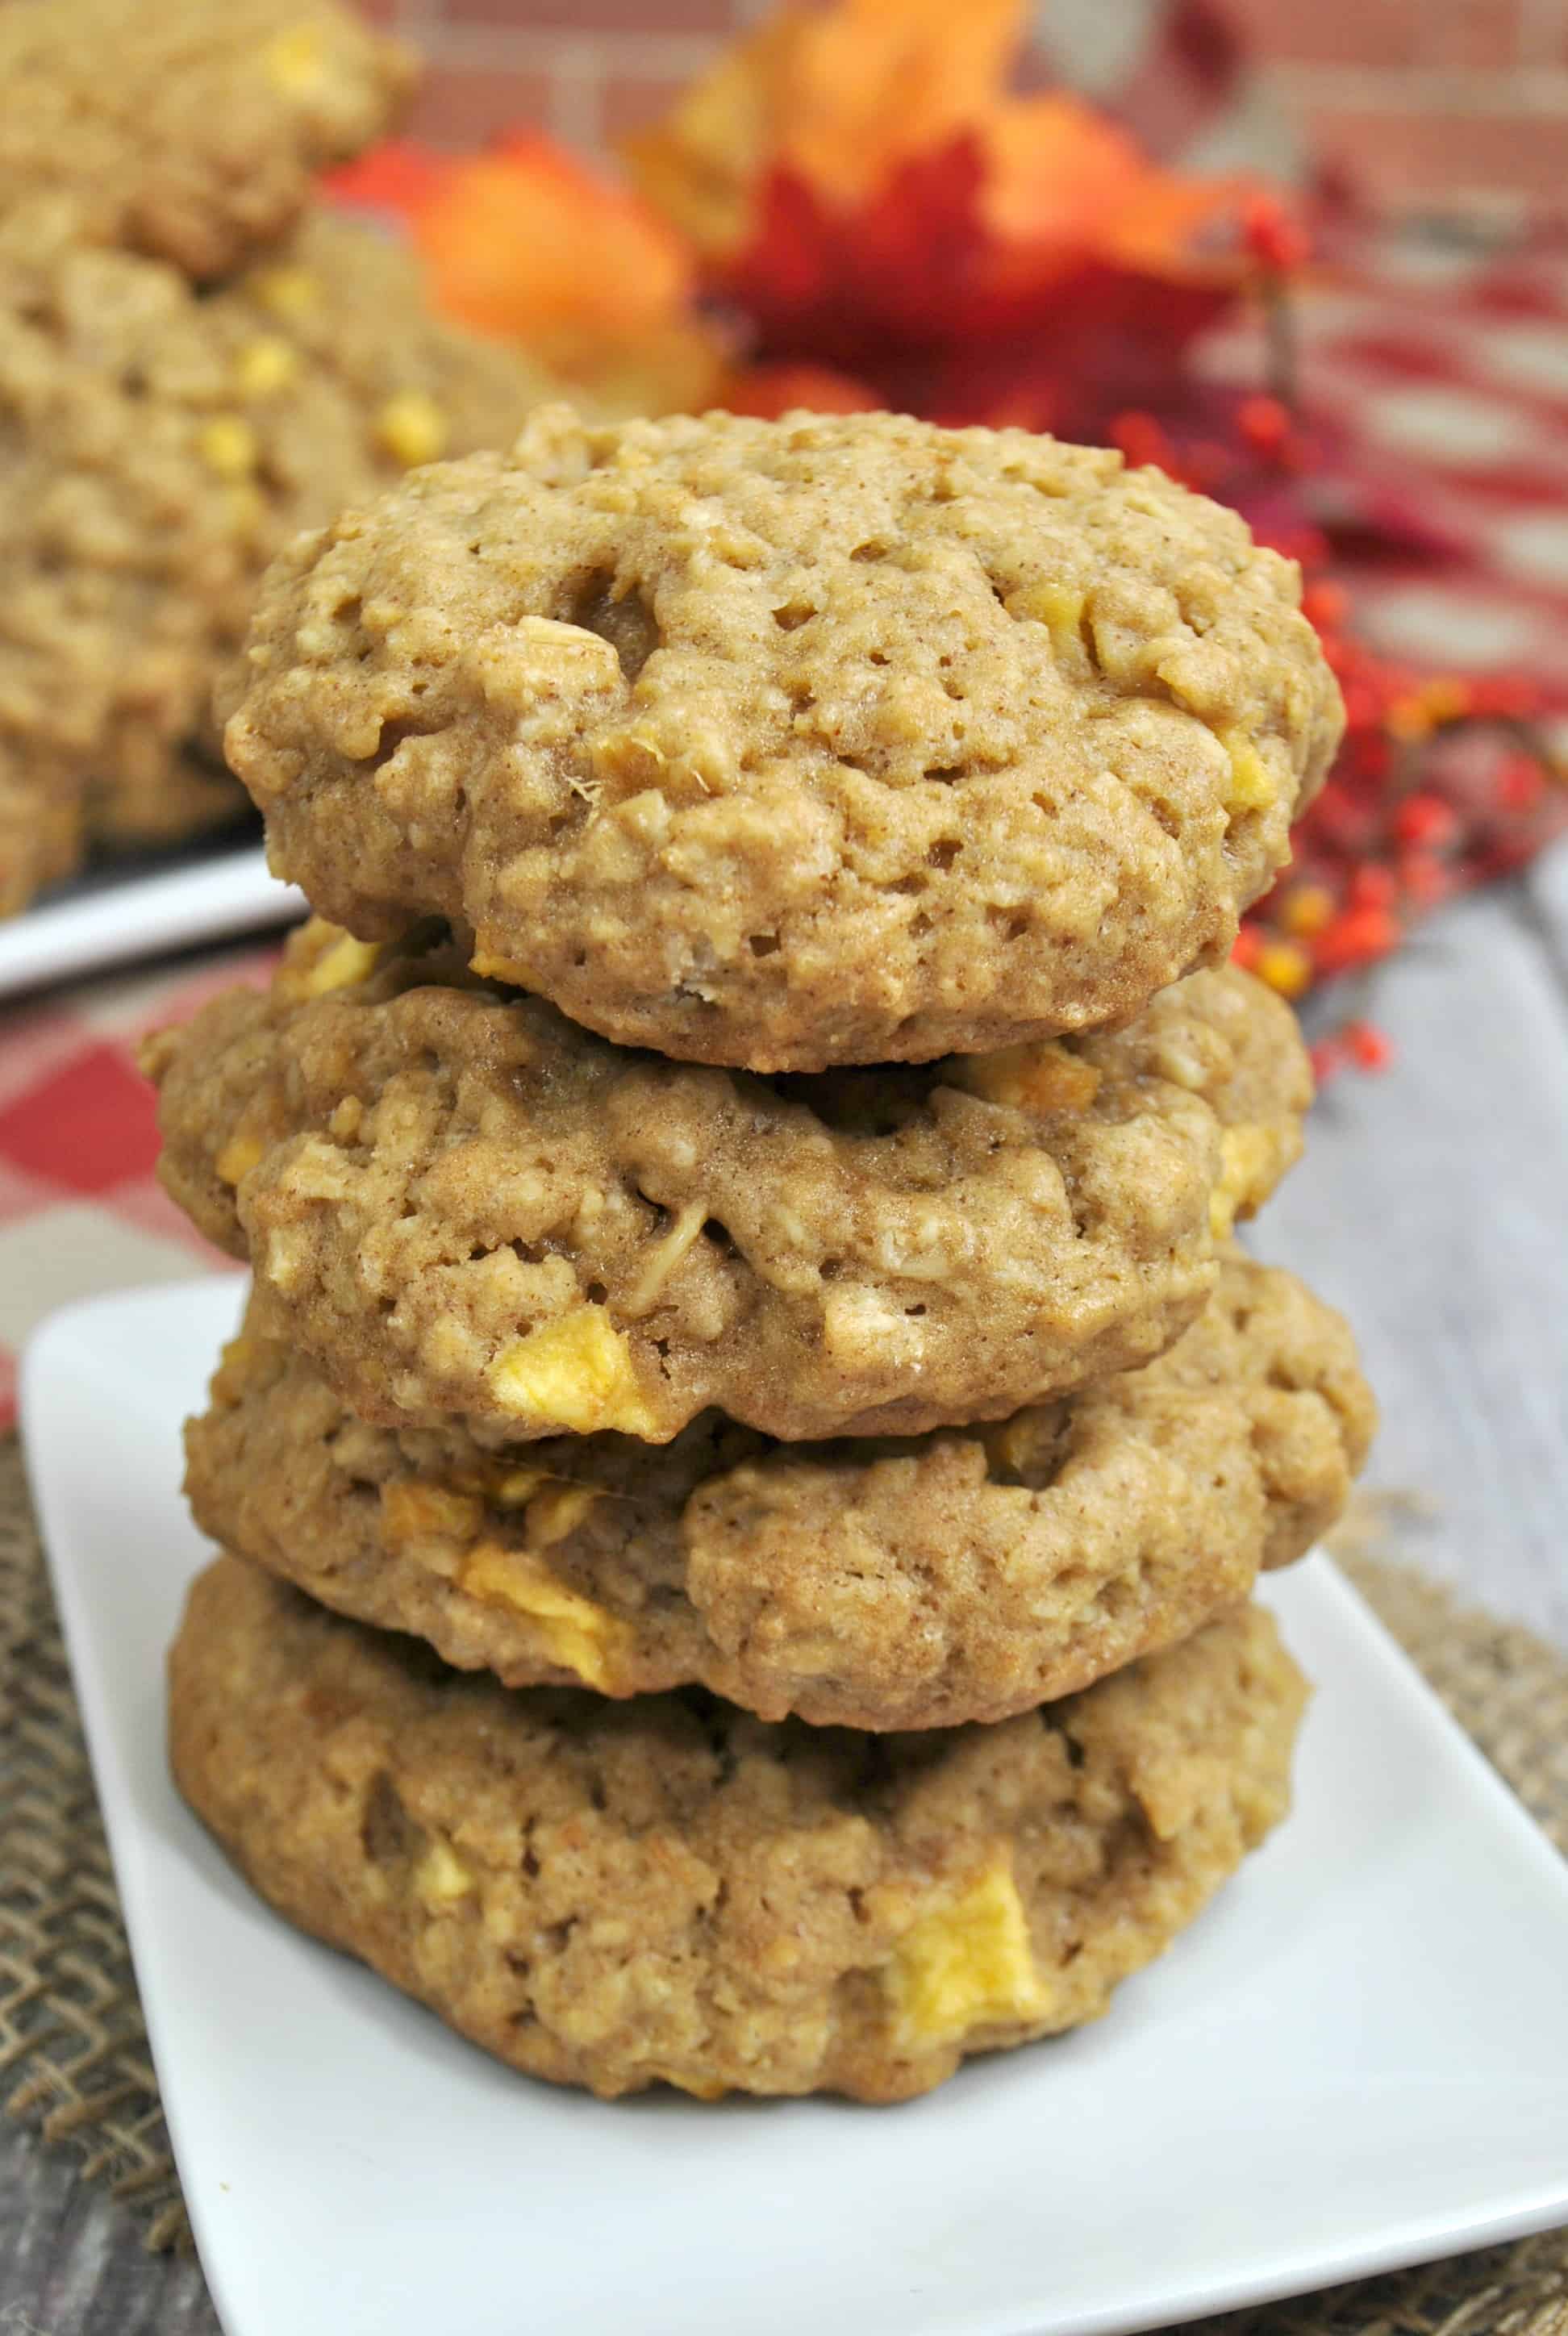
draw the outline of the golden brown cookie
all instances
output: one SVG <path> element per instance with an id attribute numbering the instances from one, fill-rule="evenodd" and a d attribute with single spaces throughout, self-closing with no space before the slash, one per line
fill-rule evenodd
<path id="1" fill-rule="evenodd" d="M 238 535 L 239 568 L 233 597 L 210 602 L 194 739 L 121 728 L 113 758 L 96 774 L 86 802 L 89 831 L 107 844 L 155 842 L 241 816 L 249 801 L 223 766 L 219 735 L 208 706 L 215 676 L 240 642 L 259 574 L 274 550 L 301 527 L 438 454 L 508 439 L 547 384 L 518 353 L 449 326 L 429 313 L 419 268 L 407 251 L 351 223 L 317 211 L 229 287 L 186 311 L 184 333 L 165 335 L 141 357 L 150 392 L 188 413 L 208 492 L 230 516 Z"/>
<path id="2" fill-rule="evenodd" d="M 271 994 L 233 992 L 148 1047 L 145 1065 L 162 1085 L 163 1182 L 209 1237 L 254 1263 L 267 1329 L 309 1351 L 359 1416 L 385 1425 L 437 1424 L 453 1413 L 512 1439 L 615 1428 L 663 1443 L 709 1406 L 780 1437 L 895 1433 L 998 1416 L 1162 1351 L 1196 1314 L 1215 1281 L 1215 1240 L 1263 1199 L 1297 1153 L 1310 1076 L 1290 1009 L 1234 968 L 1199 974 L 1158 997 L 1130 1027 L 978 1058 L 772 1081 L 612 1046 L 535 999 L 475 979 L 439 925 L 383 955 L 317 922 L 297 936 Z"/>
<path id="3" fill-rule="evenodd" d="M 133 352 L 191 302 L 173 272 L 125 254 L 77 248 L 70 209 L 48 201 L 24 206 L 0 221 L 0 910 L 17 909 L 39 885 L 68 871 L 78 852 L 85 780 L 95 763 L 113 768 L 124 741 L 176 733 L 191 720 L 211 671 L 208 608 L 234 599 L 244 561 L 211 492 L 185 414 L 147 397 Z"/>
<path id="4" fill-rule="evenodd" d="M 299 527 L 438 452 L 510 435 L 539 386 L 524 361 L 431 318 L 414 262 L 364 229 L 317 217 L 235 284 L 201 299 L 172 268 L 131 254 L 86 247 L 70 204 L 34 201 L 0 223 L 0 751 L 13 816 L 0 816 L 0 889 L 13 907 L 70 859 L 83 813 L 93 835 L 110 843 L 157 842 L 244 811 L 243 791 L 222 775 L 209 699 L 220 664 L 235 651 L 265 561 Z"/>
<path id="5" fill-rule="evenodd" d="M 1346 1325 L 1289 1276 L 1231 1253 L 1206 1311 L 1162 1359 L 983 1431 L 940 1431 L 918 1440 L 780 1445 L 710 1413 L 662 1448 L 612 1434 L 513 1446 L 482 1445 L 460 1429 L 394 1432 L 356 1422 L 310 1360 L 248 1330 L 227 1350 L 208 1411 L 187 1427 L 187 1489 L 197 1521 L 214 1540 L 355 1619 L 418 1635 L 457 1667 L 492 1669 L 509 1686 L 579 1683 L 618 1698 L 696 1682 L 760 1717 L 884 1730 L 998 1720 L 1067 1692 L 1183 1637 L 1250 1594 L 1258 1569 L 1292 1561 L 1337 1517 L 1368 1445 L 1374 1413 Z"/>
<path id="6" fill-rule="evenodd" d="M 410 255 L 356 225 L 315 213 L 251 270 L 199 300 L 169 271 L 132 260 L 145 285 L 142 309 L 127 316 L 113 339 L 88 351 L 95 372 L 178 422 L 200 466 L 200 490 L 212 521 L 236 550 L 232 590 L 206 599 L 198 726 L 209 724 L 208 696 L 221 657 L 238 648 L 260 572 L 278 547 L 346 498 L 372 493 L 418 461 L 509 436 L 541 390 L 541 377 L 516 353 L 445 325 L 429 313 L 417 265 Z"/>
<path id="7" fill-rule="evenodd" d="M 316 171 L 359 151 L 385 131 L 414 82 L 413 54 L 333 0 L 8 0 L 0 12 L 0 211 L 46 190 L 68 194 L 80 209 L 85 235 L 169 260 L 195 278 L 217 277 L 281 233 L 307 201 Z"/>
<path id="8" fill-rule="evenodd" d="M 294 1922 L 357 1956 L 520 2070 L 612 2097 L 664 2081 L 697 2095 L 832 2091 L 886 2102 L 930 2090 L 969 2053 L 1008 2047 L 1099 2016 L 1118 1981 L 1158 1955 L 1284 1813 L 1304 1684 L 1263 1611 L 1247 1608 L 1076 1697 L 996 1726 L 890 1737 L 758 1722 L 697 1691 L 616 1704 L 569 1690 L 514 1691 L 446 1669 L 414 1641 L 343 1621 L 230 1557 L 197 1581 L 170 1661 L 171 1756 L 179 1787 L 261 1894 Z"/>
<path id="9" fill-rule="evenodd" d="M 617 1041 L 765 1072 L 978 1052 L 1129 1017 L 1174 978 L 1225 957 L 1244 908 L 1287 858 L 1289 822 L 1319 785 L 1339 738 L 1342 708 L 1289 564 L 1254 544 L 1238 516 L 1111 453 L 1011 432 L 953 431 L 889 414 L 745 420 L 721 415 L 588 427 L 561 407 L 537 413 L 511 453 L 435 468 L 281 555 L 263 589 L 226 752 L 267 815 L 273 861 L 328 917 L 371 940 L 436 911 L 475 929 L 478 968 L 534 990 Z"/>
<path id="10" fill-rule="evenodd" d="M 175 744 L 146 736 L 143 753 L 123 753 L 110 774 L 88 780 L 84 798 L 84 819 L 88 839 L 106 855 L 151 849 L 254 821 L 248 795 L 195 740 Z"/>
<path id="11" fill-rule="evenodd" d="M 410 247 L 328 208 L 308 210 L 287 240 L 269 248 L 209 299 L 230 362 L 225 384 L 258 430 L 257 474 L 268 493 L 283 492 L 289 505 L 287 535 L 333 515 L 348 502 L 373 498 L 413 466 L 511 443 L 531 409 L 560 395 L 560 382 L 539 359 L 517 346 L 453 324 L 434 307 L 424 265 Z M 342 403 L 337 415 L 310 404 L 321 382 L 333 385 Z M 282 358 L 268 344 L 277 337 L 291 354 Z"/>
<path id="12" fill-rule="evenodd" d="M 82 837 L 81 786 L 73 769 L 47 761 L 34 749 L 21 750 L 0 731 L 0 919 L 21 910 L 39 889 L 69 873 L 80 858 Z M 4 616 L 0 613 L 0 667 L 5 664 Z"/>

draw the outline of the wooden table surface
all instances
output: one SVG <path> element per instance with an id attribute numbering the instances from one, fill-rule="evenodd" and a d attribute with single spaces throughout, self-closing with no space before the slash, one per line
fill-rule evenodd
<path id="1" fill-rule="evenodd" d="M 1568 1644 L 1568 845 L 1521 880 L 1449 910 L 1379 976 L 1375 1011 L 1398 1048 L 1396 1066 L 1382 1076 L 1337 1081 L 1314 1114 L 1308 1154 L 1255 1230 L 1259 1253 L 1296 1269 L 1353 1319 L 1385 1417 L 1368 1483 L 1389 1495 L 1389 1527 L 1410 1559 L 1475 1600 Z M 194 2262 L 146 2257 L 133 2214 L 76 2180 L 73 2157 L 0 2120 L 0 2330 L 15 2336 L 213 2336 L 219 2326 Z"/>

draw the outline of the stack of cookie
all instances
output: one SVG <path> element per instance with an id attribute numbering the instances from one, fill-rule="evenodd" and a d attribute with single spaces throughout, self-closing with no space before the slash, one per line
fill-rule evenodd
<path id="1" fill-rule="evenodd" d="M 188 1437 L 190 1497 L 226 1555 L 199 1582 L 171 1663 L 174 1768 L 189 1800 L 280 1911 L 356 1953 L 518 2068 L 611 2095 L 648 2086 L 904 2098 L 983 2051 L 1086 2020 L 1185 1923 L 1283 1812 L 1303 1684 L 1250 1590 L 1333 1519 L 1368 1442 L 1372 1409 L 1344 1326 L 1289 1276 L 1250 1262 L 1230 1238 L 1296 1155 L 1310 1075 L 1289 1009 L 1224 957 L 1336 745 L 1339 704 L 1288 568 L 1229 513 L 1105 453 L 892 418 L 687 419 L 597 428 L 545 409 L 509 453 L 435 466 L 284 553 L 265 586 L 227 751 L 268 816 L 274 861 L 318 908 L 268 994 L 232 993 L 153 1045 L 170 1188 L 205 1231 L 254 1266 L 250 1311 Z"/>
<path id="2" fill-rule="evenodd" d="M 237 817 L 246 800 L 224 768 L 209 708 L 216 672 L 242 636 L 259 574 L 282 542 L 423 462 L 511 437 L 542 384 L 516 354 L 437 322 L 414 263 L 379 238 L 313 207 L 316 171 L 383 133 L 414 82 L 413 58 L 331 0 L 8 0 L 0 14 L 0 914 L 17 909 L 95 843 L 116 848 L 163 841 Z"/>

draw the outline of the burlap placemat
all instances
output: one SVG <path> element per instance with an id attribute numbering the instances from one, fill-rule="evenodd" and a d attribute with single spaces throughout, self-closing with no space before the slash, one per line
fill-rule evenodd
<path id="1" fill-rule="evenodd" d="M 0 2088 L 9 2111 L 82 2152 L 83 2175 L 137 2204 L 151 2249 L 189 2244 L 189 2228 L 168 2145 L 110 1864 L 62 1643 L 14 1439 L 0 1445 Z M 1378 1538 L 1376 1510 L 1363 1503 L 1355 1530 L 1340 1538 L 1339 1560 L 1457 1718 L 1561 1848 L 1568 1852 L 1568 1661 L 1526 1630 L 1457 1607 L 1445 1591 L 1368 1552 Z M 1231 2336 L 1568 2336 L 1568 2231 L 1189 2326 Z"/>

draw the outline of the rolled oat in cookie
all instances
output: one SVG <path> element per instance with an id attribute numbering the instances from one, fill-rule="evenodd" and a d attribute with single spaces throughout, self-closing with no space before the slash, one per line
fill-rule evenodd
<path id="1" fill-rule="evenodd" d="M 1285 1813 L 1304 1684 L 1264 1611 L 1245 1608 L 1086 1691 L 997 1726 L 892 1737 L 763 1724 L 697 1691 L 613 1703 L 572 1690 L 514 1690 L 446 1669 L 413 1640 L 343 1621 L 229 1556 L 197 1580 L 170 1660 L 170 1750 L 179 1787 L 256 1888 L 292 1922 L 361 1958 L 482 2046 L 529 2074 L 614 2097 L 664 2081 L 694 2095 L 840 2093 L 872 2102 L 905 2099 L 944 2081 L 968 2054 L 1011 2047 L 1101 2015 L 1118 1982 L 1158 1955 Z"/>
<path id="2" fill-rule="evenodd" d="M 744 420 L 721 414 L 591 427 L 558 407 L 537 413 L 511 452 L 432 468 L 279 557 L 262 592 L 226 752 L 267 815 L 273 861 L 327 916 L 370 940 L 436 911 L 474 929 L 477 967 L 546 996 L 583 1025 L 678 1058 L 780 1072 L 978 1052 L 1130 1017 L 1169 981 L 1227 955 L 1240 915 L 1287 858 L 1289 822 L 1319 785 L 1340 735 L 1341 706 L 1288 562 L 1256 546 L 1237 515 L 1117 456 L 1014 432 L 950 431 L 891 414 Z"/>
<path id="3" fill-rule="evenodd" d="M 1337 1517 L 1369 1442 L 1373 1408 L 1345 1324 L 1295 1281 L 1232 1251 L 1209 1307 L 1162 1359 L 989 1428 L 912 1439 L 780 1445 L 709 1413 L 665 1447 L 611 1434 L 512 1445 L 482 1443 L 461 1429 L 391 1431 L 357 1422 L 309 1359 L 247 1329 L 225 1354 L 207 1412 L 187 1427 L 187 1489 L 197 1522 L 215 1541 L 355 1619 L 418 1635 L 460 1669 L 489 1669 L 509 1685 L 579 1684 L 618 1698 L 696 1682 L 758 1717 L 886 1730 L 997 1720 L 1064 1694 L 1183 1637 L 1249 1595 L 1259 1569 L 1292 1561 Z"/>
<path id="4" fill-rule="evenodd" d="M 295 939 L 270 993 L 234 992 L 148 1046 L 143 1061 L 161 1085 L 162 1180 L 206 1234 L 254 1265 L 264 1329 L 299 1344 L 360 1416 L 385 1426 L 439 1425 L 453 1416 L 513 1440 L 611 1429 L 664 1443 L 709 1406 L 781 1438 L 896 1433 L 993 1416 L 1154 1357 L 1193 1320 L 1214 1285 L 1216 1241 L 1265 1197 L 1297 1154 L 1310 1075 L 1290 1009 L 1234 968 L 1199 974 L 1163 993 L 1126 1028 L 930 1065 L 769 1080 L 612 1046 L 539 1001 L 466 971 L 467 943 L 435 927 L 384 953 L 316 922 Z"/>
<path id="5" fill-rule="evenodd" d="M 307 200 L 317 170 L 357 153 L 388 129 L 416 77 L 413 54 L 333 0 L 8 0 L 0 12 L 0 211 L 46 190 L 67 194 L 80 209 L 85 236 L 166 259 L 196 279 L 220 277 L 285 230 Z"/>

